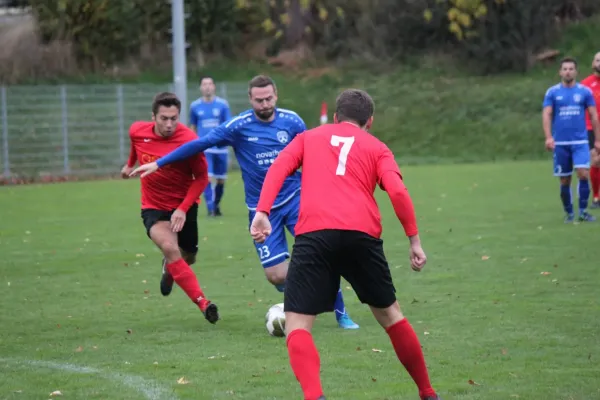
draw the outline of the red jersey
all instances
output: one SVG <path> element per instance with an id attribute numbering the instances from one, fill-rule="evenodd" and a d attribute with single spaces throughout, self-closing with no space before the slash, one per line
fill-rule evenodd
<path id="1" fill-rule="evenodd" d="M 168 165 L 141 179 L 141 201 L 142 209 L 155 209 L 169 211 L 180 209 L 185 212 L 198 200 L 208 183 L 207 162 L 203 153 L 201 153 L 182 161 Z M 179 123 L 174 133 L 169 137 L 162 137 L 154 132 L 155 122 L 136 122 L 131 125 L 129 132 L 131 144 L 131 149 L 128 164 L 132 168 L 138 160 L 141 165 L 155 161 L 185 143 L 197 139 L 197 135 L 183 124 Z"/>
<path id="2" fill-rule="evenodd" d="M 331 229 L 361 231 L 378 239 L 382 231 L 380 212 L 373 194 L 377 185 L 388 192 L 397 215 L 401 221 L 408 236 L 417 235 L 417 228 L 412 201 L 403 183 L 400 171 L 392 153 L 386 145 L 367 132 L 352 124 L 343 122 L 336 124 L 326 124 L 298 135 L 279 154 L 275 161 L 270 167 L 264 182 L 257 210 L 269 213 L 275 199 L 286 177 L 302 166 L 301 191 L 299 218 L 295 228 L 296 235 L 318 230 Z"/>
<path id="3" fill-rule="evenodd" d="M 597 74 L 592 74 L 580 82 L 585 86 L 591 89 L 593 96 L 595 100 L 597 109 L 600 114 L 600 76 L 596 75 Z M 591 120 L 588 112 L 586 111 L 586 130 L 592 130 Z"/>

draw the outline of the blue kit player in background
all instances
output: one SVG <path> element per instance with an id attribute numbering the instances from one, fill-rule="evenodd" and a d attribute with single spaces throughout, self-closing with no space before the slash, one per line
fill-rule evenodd
<path id="1" fill-rule="evenodd" d="M 270 77 L 260 75 L 252 79 L 249 84 L 249 96 L 252 108 L 231 119 L 189 145 L 184 145 L 153 163 L 144 164 L 132 172 L 132 176 L 142 172 L 142 178 L 164 166 L 187 158 L 215 145 L 232 146 L 241 169 L 245 192 L 245 198 L 249 213 L 248 227 L 254 217 L 261 190 L 267 171 L 281 150 L 287 146 L 295 136 L 306 130 L 305 122 L 294 112 L 276 107 L 277 93 L 275 83 Z M 254 243 L 268 281 L 276 287 L 280 292 L 284 291 L 288 267 L 289 254 L 285 231 L 286 227 L 293 236 L 299 212 L 301 175 L 299 171 L 286 179 L 274 205 L 270 219 L 272 226 L 272 233 L 263 244 Z M 339 327 L 346 329 L 356 329 L 360 327 L 353 322 L 346 312 L 341 289 L 339 289 L 335 305 L 335 314 Z"/>
<path id="2" fill-rule="evenodd" d="M 571 58 L 566 58 L 561 61 L 560 70 L 561 83 L 551 87 L 547 90 L 543 103 L 543 125 L 546 150 L 553 151 L 554 169 L 554 175 L 560 178 L 560 195 L 566 215 L 565 222 L 569 223 L 575 221 L 571 191 L 571 177 L 574 168 L 578 177 L 579 221 L 586 222 L 594 221 L 597 219 L 586 211 L 590 192 L 589 180 L 590 155 L 586 125 L 586 109 L 589 113 L 593 128 L 597 133 L 599 128 L 597 112 L 593 95 L 590 89 L 576 82 L 577 70 L 577 62 Z"/>
<path id="3" fill-rule="evenodd" d="M 215 95 L 216 87 L 214 81 L 211 77 L 206 76 L 201 78 L 200 83 L 200 89 L 202 97 L 193 102 L 190 107 L 190 127 L 197 133 L 199 137 L 203 137 L 216 127 L 227 121 L 231 118 L 230 108 L 227 101 Z M 228 150 L 227 146 L 214 146 L 204 151 L 208 165 L 208 172 L 211 182 L 207 187 L 204 194 L 209 216 L 221 216 L 220 202 L 224 192 L 224 184 L 227 177 L 228 163 Z"/>

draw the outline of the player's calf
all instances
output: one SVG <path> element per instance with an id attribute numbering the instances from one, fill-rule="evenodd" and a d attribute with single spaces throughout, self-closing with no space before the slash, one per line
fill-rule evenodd
<path id="1" fill-rule="evenodd" d="M 265 276 L 270 283 L 275 286 L 278 291 L 283 292 L 288 269 L 288 263 L 286 260 L 285 262 L 272 266 L 264 268 Z"/>

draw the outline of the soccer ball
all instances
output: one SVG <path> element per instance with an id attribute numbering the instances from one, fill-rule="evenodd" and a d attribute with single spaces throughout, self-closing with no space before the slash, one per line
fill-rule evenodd
<path id="1" fill-rule="evenodd" d="M 270 307 L 266 314 L 266 328 L 268 332 L 271 336 L 280 337 L 285 337 L 285 324 L 284 303 L 279 303 Z"/>

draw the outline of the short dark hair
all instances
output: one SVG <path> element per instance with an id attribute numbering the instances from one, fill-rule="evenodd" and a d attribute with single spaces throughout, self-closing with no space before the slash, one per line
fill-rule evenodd
<path id="1" fill-rule="evenodd" d="M 561 69 L 564 63 L 572 63 L 576 66 L 574 67 L 577 68 L 577 62 L 575 58 L 571 57 L 565 57 L 561 60 L 560 65 Z"/>
<path id="2" fill-rule="evenodd" d="M 209 75 L 205 75 L 201 76 L 199 80 L 199 84 L 202 84 L 202 82 L 204 79 L 208 79 L 212 80 L 213 83 L 215 83 L 215 81 L 213 77 Z"/>
<path id="3" fill-rule="evenodd" d="M 253 88 L 263 88 L 269 86 L 273 86 L 274 90 L 277 91 L 276 85 L 273 79 L 268 76 L 264 75 L 258 75 L 251 79 L 249 82 L 248 88 L 249 94 Z"/>
<path id="4" fill-rule="evenodd" d="M 158 112 L 158 111 L 161 106 L 166 107 L 170 107 L 174 106 L 177 107 L 178 111 L 181 112 L 181 103 L 177 96 L 173 93 L 169 92 L 164 92 L 157 94 L 154 98 L 152 105 L 152 111 L 155 116 Z"/>
<path id="5" fill-rule="evenodd" d="M 357 123 L 361 126 L 364 126 L 373 115 L 374 111 L 374 101 L 368 93 L 362 90 L 356 89 L 346 89 L 336 99 L 336 112 L 338 122 L 347 121 L 352 121 Z"/>

